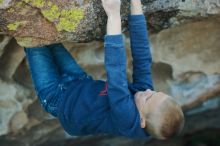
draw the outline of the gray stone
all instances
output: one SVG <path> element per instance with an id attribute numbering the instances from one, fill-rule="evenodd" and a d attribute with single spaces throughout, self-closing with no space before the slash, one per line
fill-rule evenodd
<path id="1" fill-rule="evenodd" d="M 21 46 L 31 47 L 54 43 L 67 41 L 72 42 L 85 42 L 102 39 L 105 33 L 106 16 L 99 0 L 88 1 L 84 0 L 72 1 L 68 0 L 66 1 L 56 0 L 52 2 L 47 0 L 43 1 L 23 0 L 3 0 L 0 4 L 0 33 L 7 34 L 15 37 Z M 178 17 L 197 17 L 206 16 L 209 14 L 219 14 L 219 0 L 214 0 L 194 1 L 188 0 L 184 1 L 180 0 L 170 0 L 166 1 L 162 0 L 149 0 L 143 1 L 144 7 L 144 11 L 148 13 L 152 13 L 158 12 L 163 15 L 163 13 L 168 12 L 172 13 L 174 11 Z M 129 11 L 129 4 L 126 0 L 122 0 L 122 11 L 123 31 L 127 28 L 126 22 Z M 168 20 L 170 16 L 164 15 L 163 17 Z M 152 17 L 152 19 L 157 19 L 156 17 Z M 160 26 L 163 28 L 167 26 Z"/>

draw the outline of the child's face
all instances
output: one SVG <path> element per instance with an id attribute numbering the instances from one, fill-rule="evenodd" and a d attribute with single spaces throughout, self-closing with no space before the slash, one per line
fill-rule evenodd
<path id="1" fill-rule="evenodd" d="M 144 128 L 145 128 L 146 124 L 145 126 L 146 119 L 145 121 L 145 115 L 149 114 L 148 113 L 152 114 L 157 113 L 154 111 L 156 111 L 163 101 L 169 96 L 161 92 L 159 92 L 153 91 L 149 89 L 145 91 L 140 91 L 135 94 L 135 103 L 140 114 L 141 118 L 141 127 Z"/>

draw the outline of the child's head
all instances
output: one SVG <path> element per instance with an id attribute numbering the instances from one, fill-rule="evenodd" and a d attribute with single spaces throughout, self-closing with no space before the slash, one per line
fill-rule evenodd
<path id="1" fill-rule="evenodd" d="M 156 138 L 161 139 L 166 139 L 174 136 L 178 134 L 179 134 L 183 127 L 184 123 L 184 116 L 182 111 L 180 105 L 175 102 L 171 97 L 161 92 L 157 92 L 149 90 L 147 90 L 142 92 L 140 91 L 135 94 L 135 102 L 140 114 L 141 120 L 141 127 L 145 129 L 146 131 L 147 132 Z"/>

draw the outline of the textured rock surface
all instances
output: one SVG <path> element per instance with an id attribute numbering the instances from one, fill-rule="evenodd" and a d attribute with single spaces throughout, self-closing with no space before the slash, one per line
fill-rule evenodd
<path id="1" fill-rule="evenodd" d="M 74 1 L 66 0 L 55 0 L 51 1 L 47 0 L 2 0 L 0 4 L 0 32 L 4 34 L 8 34 L 12 36 L 15 36 L 19 44 L 27 47 L 66 41 L 77 42 L 85 42 L 102 38 L 105 32 L 105 28 L 106 18 L 101 5 L 100 1 L 96 0 L 86 1 L 88 0 L 78 0 Z M 156 25 L 158 29 L 181 23 L 175 18 L 168 18 L 174 16 L 172 15 L 178 16 L 178 20 L 182 17 L 203 16 L 207 16 L 207 14 L 218 14 L 220 10 L 219 8 L 220 4 L 219 0 L 207 0 L 201 1 L 197 0 L 193 1 L 189 0 L 181 1 L 183 0 L 170 0 L 166 1 L 162 0 L 143 0 L 145 12 L 154 16 L 156 11 L 168 12 L 170 13 L 162 13 L 158 14 L 164 19 L 164 22 L 160 20 L 158 22 L 158 17 L 149 17 L 153 19 L 149 22 L 155 27 Z M 122 16 L 124 26 L 127 19 L 129 3 L 126 0 L 122 0 Z"/>
<path id="2" fill-rule="evenodd" d="M 208 18 L 176 27 L 171 29 L 164 30 L 157 34 L 152 37 L 152 44 L 154 60 L 156 62 L 161 62 L 169 64 L 174 68 L 173 73 L 175 77 L 179 75 L 184 72 L 190 71 L 195 72 L 203 72 L 209 74 L 220 73 L 219 67 L 220 63 L 219 59 L 220 53 L 219 49 L 220 45 L 219 38 L 220 40 L 220 27 L 219 29 L 220 21 L 220 16 Z M 193 62 L 190 65 L 189 61 Z M 169 54 L 169 58 L 167 57 Z"/>
<path id="3" fill-rule="evenodd" d="M 21 129 L 27 122 L 26 115 L 27 114 L 23 112 L 28 105 L 30 102 L 28 98 L 29 95 L 30 97 L 30 91 L 19 85 L 15 83 L 11 83 L 0 80 L 0 118 L 0 135 L 3 135 L 9 133 L 9 132 Z M 23 113 L 18 114 L 18 112 L 22 112 Z M 19 120 L 17 120 L 21 118 L 23 119 Z M 10 128 L 10 124 L 11 122 L 11 126 Z"/>
<path id="4" fill-rule="evenodd" d="M 7 1 L 0 3 L 0 29 L 2 33 L 11 35 L 16 37 L 19 44 L 27 47 L 64 41 L 74 41 L 76 42 L 87 41 L 99 38 L 103 35 L 104 31 L 104 24 L 105 20 L 104 18 L 105 14 L 104 14 L 99 1 L 95 0 L 91 1 L 81 0 L 72 1 L 68 0 L 56 0 L 52 1 L 46 0 L 12 0 L 8 3 Z M 123 2 L 122 10 L 128 10 L 128 3 Z M 123 13 L 124 16 L 127 11 Z"/>
<path id="5" fill-rule="evenodd" d="M 167 1 L 159 0 L 144 1 L 145 5 L 144 8 L 147 13 L 153 57 L 154 63 L 152 67 L 153 77 L 156 90 L 163 91 L 175 97 L 182 106 L 185 112 L 187 118 L 184 130 L 183 135 L 171 141 L 163 142 L 152 140 L 148 142 L 131 140 L 117 137 L 107 136 L 85 137 L 72 140 L 68 140 L 70 137 L 64 133 L 57 120 L 45 113 L 38 102 L 37 98 L 34 93 L 28 67 L 24 55 L 23 48 L 19 46 L 14 38 L 4 35 L 0 35 L 0 145 L 7 146 L 21 146 L 74 145 L 90 145 L 139 146 L 149 145 L 162 146 L 191 146 L 190 140 L 198 135 L 208 135 L 215 134 L 219 136 L 220 83 L 220 62 L 219 58 L 220 52 L 220 30 L 219 26 L 220 22 L 219 12 L 220 0 L 184 0 L 186 1 L 178 0 Z M 55 20 L 50 20 L 42 13 L 49 7 L 41 6 L 42 1 L 22 0 L 0 0 L 0 33 L 6 33 L 16 37 L 19 43 L 25 45 L 37 45 L 48 44 L 56 42 L 65 42 L 64 44 L 69 50 L 83 68 L 96 79 L 105 79 L 106 75 L 103 63 L 104 59 L 103 48 L 103 43 L 98 41 L 93 41 L 89 43 L 71 43 L 74 41 L 86 42 L 94 39 L 100 39 L 104 33 L 105 16 L 98 1 L 83 1 L 79 0 L 66 7 L 66 3 L 71 1 L 65 0 L 63 5 L 58 5 L 59 9 L 64 8 L 71 9 L 76 4 L 92 15 L 85 15 L 76 29 L 70 31 L 65 28 L 58 30 L 62 16 Z M 129 37 L 127 31 L 125 36 L 127 55 L 127 72 L 129 80 L 131 80 L 132 70 L 132 61 L 130 52 Z M 25 23 L 16 23 L 11 27 L 7 27 L 9 23 L 14 23 L 14 20 L 24 20 Z M 126 31 L 126 19 L 127 12 L 123 12 L 123 19 Z M 59 0 L 52 0 L 52 4 L 59 4 Z M 17 30 L 9 30 L 9 28 L 13 28 L 18 25 Z M 124 10 L 129 6 L 125 5 Z M 46 0 L 42 2 L 50 3 Z M 87 29 L 82 29 L 85 25 Z M 192 134 L 195 136 L 188 136 Z"/>

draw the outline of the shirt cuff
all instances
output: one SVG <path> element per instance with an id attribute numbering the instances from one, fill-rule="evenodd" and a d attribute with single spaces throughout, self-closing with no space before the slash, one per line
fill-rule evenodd
<path id="1" fill-rule="evenodd" d="M 145 15 L 141 14 L 137 15 L 129 15 L 129 18 L 128 19 L 130 23 L 141 22 L 146 22 Z"/>
<path id="2" fill-rule="evenodd" d="M 123 35 L 121 34 L 117 34 L 119 35 L 105 35 L 105 44 L 112 44 L 119 45 L 123 45 Z"/>

